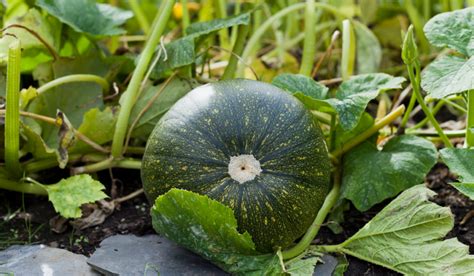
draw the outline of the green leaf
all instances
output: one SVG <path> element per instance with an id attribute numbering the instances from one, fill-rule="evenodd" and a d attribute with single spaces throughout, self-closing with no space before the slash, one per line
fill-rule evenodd
<path id="1" fill-rule="evenodd" d="M 298 74 L 291 74 L 285 73 L 279 75 L 272 80 L 272 84 L 296 96 L 297 93 L 299 97 L 306 97 L 310 99 L 325 99 L 329 89 L 325 86 L 317 82 L 311 78 L 304 75 Z"/>
<path id="2" fill-rule="evenodd" d="M 447 47 L 455 50 L 469 57 L 474 55 L 474 7 L 471 7 L 460 10 L 439 14 L 430 19 L 424 26 L 424 31 L 427 38 L 432 45 L 440 47 Z"/>
<path id="3" fill-rule="evenodd" d="M 380 44 L 376 36 L 372 32 L 372 31 L 363 24 L 357 21 L 353 21 L 353 25 L 356 37 L 356 54 L 357 70 L 358 74 L 374 73 L 378 71 L 380 64 L 382 60 L 382 49 Z"/>
<path id="4" fill-rule="evenodd" d="M 34 158 L 38 160 L 48 158 L 56 157 L 58 154 L 56 149 L 48 147 L 48 146 L 42 138 L 40 134 L 36 132 L 33 128 L 28 125 L 24 123 L 21 124 L 20 132 L 22 136 L 26 141 L 22 149 L 24 152 L 28 152 L 32 154 Z"/>
<path id="5" fill-rule="evenodd" d="M 115 7 L 105 4 L 97 4 L 96 1 L 90 0 L 76 0 L 72 1 L 68 0 L 39 0 L 35 3 L 50 14 L 56 17 L 62 22 L 72 27 L 75 31 L 88 34 L 94 36 L 111 36 L 125 33 L 125 30 L 119 27 L 121 25 L 128 19 L 132 17 L 133 13 L 129 11 L 125 11 Z"/>
<path id="6" fill-rule="evenodd" d="M 332 274 L 332 276 L 343 276 L 346 270 L 348 269 L 349 263 L 345 255 L 340 255 L 338 256 L 337 257 L 338 263 L 335 268 Z"/>
<path id="7" fill-rule="evenodd" d="M 340 124 L 344 130 L 348 131 L 354 128 L 359 121 L 368 103 L 379 95 L 383 91 L 400 88 L 405 79 L 401 77 L 395 77 L 382 73 L 373 73 L 371 74 L 367 74 L 354 76 L 341 84 L 336 94 L 336 98 L 333 98 L 326 100 L 337 112 L 339 114 Z"/>
<path id="8" fill-rule="evenodd" d="M 454 94 L 463 92 L 474 88 L 474 78 L 469 76 L 474 76 L 474 56 L 467 60 L 456 56 L 449 55 L 447 56 L 443 56 L 437 59 L 426 67 L 422 74 L 421 86 L 431 97 L 439 99 Z"/>
<path id="9" fill-rule="evenodd" d="M 189 65 L 194 63 L 196 59 L 195 52 L 195 48 L 194 37 L 190 36 L 187 36 L 182 38 L 175 40 L 169 43 L 165 47 L 166 55 L 162 52 L 159 60 L 152 73 L 150 77 L 153 79 L 158 79 L 165 76 L 170 73 L 173 69 L 179 68 L 183 66 Z"/>
<path id="10" fill-rule="evenodd" d="M 340 147 L 341 147 L 350 140 L 363 132 L 368 129 L 373 125 L 375 121 L 372 116 L 368 113 L 364 112 L 360 118 L 359 122 L 357 124 L 354 128 L 349 131 L 344 131 L 344 129 L 339 125 L 337 125 L 336 130 L 335 148 Z"/>
<path id="11" fill-rule="evenodd" d="M 352 201 L 356 208 L 361 211 L 366 211 L 374 205 L 388 198 L 394 197 L 400 192 L 408 188 L 423 182 L 425 176 L 436 162 L 437 155 L 436 149 L 432 143 L 420 137 L 408 135 L 405 135 L 392 138 L 380 151 L 373 142 L 366 141 L 345 155 L 343 165 L 342 192 L 342 196 Z"/>
<path id="12" fill-rule="evenodd" d="M 268 275 L 279 274 L 283 272 L 278 255 L 261 255 L 255 250 L 255 246 L 250 235 L 246 232 L 242 234 L 237 231 L 237 221 L 234 216 L 232 209 L 206 196 L 183 190 L 173 189 L 157 198 L 151 210 L 153 228 L 159 233 L 207 259 L 228 272 L 241 275 Z"/>
<path id="13" fill-rule="evenodd" d="M 44 16 L 36 9 L 29 9 L 23 16 L 12 18 L 3 24 L 5 27 L 13 24 L 17 24 L 28 28 L 37 34 L 56 51 L 60 48 L 60 44 L 61 26 L 60 22 L 53 18 L 48 18 Z M 16 27 L 14 27 L 7 30 L 6 32 L 13 34 L 20 40 L 22 49 L 22 71 L 30 71 L 40 64 L 47 61 L 52 60 L 52 56 L 44 44 L 29 32 L 24 29 Z M 11 36 L 4 36 L 0 38 L 0 61 L 5 57 L 8 50 L 8 46 L 14 38 Z"/>
<path id="14" fill-rule="evenodd" d="M 304 253 L 286 262 L 285 261 L 286 272 L 290 275 L 298 276 L 309 275 L 313 275 L 316 266 L 318 262 L 322 262 L 321 258 L 323 254 L 317 250 L 316 246 L 310 246 Z"/>
<path id="15" fill-rule="evenodd" d="M 42 185 L 48 192 L 49 200 L 52 202 L 55 209 L 60 215 L 66 218 L 79 218 L 82 214 L 80 207 L 82 204 L 91 203 L 106 198 L 107 196 L 102 190 L 106 188 L 99 182 L 95 180 L 89 175 L 84 174 L 70 177 L 52 185 Z"/>
<path id="16" fill-rule="evenodd" d="M 250 12 L 246 12 L 248 13 L 244 13 L 234 16 L 228 17 L 224 19 L 216 19 L 204 22 L 197 22 L 190 25 L 186 30 L 186 34 L 195 37 L 206 35 L 224 28 L 228 28 L 233 26 L 242 25 L 248 25 L 250 21 Z"/>
<path id="17" fill-rule="evenodd" d="M 20 108 L 21 110 L 25 110 L 30 101 L 37 97 L 38 93 L 36 89 L 36 88 L 30 86 L 30 87 L 26 89 L 22 89 L 20 92 Z"/>
<path id="18" fill-rule="evenodd" d="M 461 183 L 453 182 L 449 184 L 454 187 L 462 193 L 467 196 L 474 201 L 474 167 L 471 165 L 474 164 L 474 149 L 458 148 L 446 148 L 439 151 L 442 159 L 449 168 L 451 172 L 457 174 Z"/>
<path id="19" fill-rule="evenodd" d="M 165 61 L 165 56 L 163 52 L 158 63 L 153 69 L 151 76 L 152 79 L 158 79 L 163 77 L 172 70 L 178 68 L 195 63 L 196 59 L 195 50 L 196 44 L 196 40 L 206 36 L 221 29 L 244 24 L 248 25 L 250 21 L 250 12 L 222 19 L 217 19 L 204 22 L 199 22 L 191 24 L 187 29 L 187 35 L 181 38 L 167 44 L 165 47 L 167 59 Z"/>
<path id="20" fill-rule="evenodd" d="M 472 275 L 474 271 L 474 256 L 469 255 L 469 247 L 454 239 L 441 240 L 452 229 L 454 222 L 449 207 L 440 207 L 429 200 L 435 193 L 421 185 L 417 185 L 403 192 L 380 212 L 357 233 L 340 245 L 339 251 L 388 268 L 403 274 L 414 275 Z"/>
<path id="21" fill-rule="evenodd" d="M 77 131 L 84 135 L 96 143 L 100 145 L 104 144 L 108 142 L 112 141 L 116 123 L 118 113 L 110 107 L 106 107 L 102 112 L 97 108 L 91 109 L 85 113 L 83 121 Z M 85 143 L 81 141 L 77 141 L 76 145 L 71 149 L 71 152 L 83 152 L 92 148 Z"/>
<path id="22" fill-rule="evenodd" d="M 135 121 L 137 117 L 148 104 L 152 98 L 159 94 L 152 104 L 140 118 L 133 129 L 132 137 L 139 138 L 146 140 L 154 128 L 159 119 L 163 116 L 174 103 L 190 91 L 197 86 L 196 81 L 178 78 L 173 78 L 164 89 L 162 84 L 155 86 L 148 86 L 140 95 L 132 110 L 129 122 L 129 127 Z"/>

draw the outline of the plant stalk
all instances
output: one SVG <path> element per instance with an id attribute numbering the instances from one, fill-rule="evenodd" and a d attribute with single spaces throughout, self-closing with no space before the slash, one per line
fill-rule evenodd
<path id="1" fill-rule="evenodd" d="M 343 80 L 348 80 L 351 75 L 353 74 L 354 68 L 356 48 L 356 43 L 354 31 L 352 27 L 351 21 L 349 19 L 345 19 L 342 23 L 343 26 L 342 31 L 342 47 L 341 70 L 341 75 Z"/>
<path id="2" fill-rule="evenodd" d="M 150 30 L 150 25 L 146 17 L 137 0 L 128 0 L 129 4 L 134 14 L 135 18 L 136 18 L 141 29 L 143 30 L 144 34 L 149 34 Z"/>
<path id="3" fill-rule="evenodd" d="M 153 56 L 155 50 L 160 41 L 160 38 L 164 31 L 170 17 L 173 5 L 175 1 L 171 0 L 164 0 L 161 5 L 159 14 L 156 16 L 150 36 L 147 41 L 127 89 L 121 97 L 121 103 L 122 105 L 118 116 L 116 130 L 115 129 L 112 145 L 112 156 L 117 158 L 122 156 L 123 152 L 124 141 L 127 130 L 131 111 L 139 93 L 141 84 Z"/>
<path id="4" fill-rule="evenodd" d="M 325 200 L 314 221 L 300 241 L 293 247 L 289 249 L 282 252 L 282 256 L 284 260 L 291 259 L 298 256 L 304 252 L 315 238 L 326 218 L 328 214 L 331 210 L 339 198 L 341 182 L 341 173 L 340 169 L 337 169 L 334 174 L 334 183 L 333 187 L 329 193 L 326 197 Z"/>
<path id="5" fill-rule="evenodd" d="M 227 66 L 221 78 L 221 80 L 231 79 L 234 78 L 235 72 L 237 68 L 239 56 L 241 55 L 245 45 L 246 38 L 250 28 L 250 26 L 246 25 L 242 25 L 238 26 L 238 35 L 235 43 Z"/>
<path id="6" fill-rule="evenodd" d="M 249 39 L 243 52 L 242 57 L 242 63 L 238 66 L 237 77 L 244 77 L 244 66 L 249 63 L 249 59 L 250 57 L 258 47 L 261 37 L 265 34 L 267 29 L 272 26 L 273 23 L 276 22 L 282 18 L 299 10 L 306 7 L 306 3 L 296 3 L 285 8 L 270 17 L 257 28 L 253 33 Z M 320 3 L 315 3 L 315 8 L 320 8 L 324 10 L 345 18 L 346 16 L 345 14 L 336 8 L 330 5 L 325 3 Z"/>
<path id="7" fill-rule="evenodd" d="M 61 77 L 51 81 L 45 84 L 37 89 L 38 94 L 44 93 L 46 91 L 53 88 L 67 83 L 76 82 L 94 82 L 98 84 L 102 87 L 105 92 L 108 92 L 110 87 L 108 81 L 105 79 L 99 76 L 90 74 L 73 74 L 75 75 L 70 75 Z"/>
<path id="8" fill-rule="evenodd" d="M 0 179 L 0 189 L 3 189 L 18 192 L 32 194 L 39 195 L 43 195 L 43 196 L 47 195 L 47 191 L 40 185 L 33 183 L 27 183 L 17 182 L 5 179 Z"/>
<path id="9" fill-rule="evenodd" d="M 19 131 L 20 127 L 20 112 L 19 108 L 20 104 L 20 78 L 21 52 L 20 41 L 16 39 L 9 45 L 8 54 L 6 89 L 6 105 L 5 128 L 4 136 L 5 164 L 7 170 L 11 177 L 18 179 L 21 175 L 21 169 L 19 159 L 19 151 L 20 135 Z"/>
<path id="10" fill-rule="evenodd" d="M 447 148 L 452 148 L 453 146 L 449 139 L 445 134 L 437 121 L 434 116 L 429 109 L 424 100 L 421 94 L 420 87 L 420 83 L 419 64 L 416 67 L 411 64 L 407 64 L 407 69 L 409 77 L 411 83 L 413 88 L 413 92 L 419 104 L 426 116 L 429 120 L 438 133 L 440 137 Z M 416 69 L 417 74 L 415 77 L 415 70 Z"/>
<path id="11" fill-rule="evenodd" d="M 474 94 L 474 90 L 467 91 L 468 95 L 468 108 L 466 126 L 466 138 L 465 143 L 468 148 L 473 147 L 474 145 Z"/>
<path id="12" fill-rule="evenodd" d="M 316 49 L 316 34 L 314 31 L 316 24 L 315 0 L 307 0 L 306 3 L 305 13 L 304 30 L 305 34 L 302 59 L 300 70 L 301 71 L 298 73 L 311 77 L 311 73 L 313 68 L 314 60 Z"/>

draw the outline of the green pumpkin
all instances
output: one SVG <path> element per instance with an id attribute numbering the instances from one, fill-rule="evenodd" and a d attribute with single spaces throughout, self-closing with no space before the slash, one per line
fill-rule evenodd
<path id="1" fill-rule="evenodd" d="M 195 89 L 177 102 L 158 122 L 148 141 L 142 164 L 142 179 L 146 195 L 151 202 L 172 188 L 184 189 L 206 195 L 232 208 L 238 221 L 239 231 L 249 231 L 259 252 L 269 252 L 278 247 L 286 248 L 303 235 L 314 219 L 326 196 L 329 189 L 330 163 L 327 150 L 321 130 L 310 114 L 297 99 L 276 87 L 266 83 L 249 80 L 237 79 L 208 84 Z"/>

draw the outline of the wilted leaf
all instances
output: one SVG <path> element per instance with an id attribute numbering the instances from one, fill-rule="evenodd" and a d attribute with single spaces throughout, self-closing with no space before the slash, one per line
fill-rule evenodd
<path id="1" fill-rule="evenodd" d="M 431 97 L 439 99 L 450 95 L 463 92 L 474 88 L 474 62 L 474 56 L 467 60 L 456 56 L 448 55 L 439 58 L 427 66 L 425 70 L 422 73 L 422 77 L 421 86 Z"/>
<path id="2" fill-rule="evenodd" d="M 446 164 L 449 167 L 450 171 L 458 175 L 460 183 L 456 182 L 449 183 L 465 195 L 474 201 L 474 149 L 458 148 L 445 148 L 439 151 L 442 159 Z"/>
<path id="3" fill-rule="evenodd" d="M 405 191 L 395 199 L 354 235 L 340 245 L 340 251 L 372 263 L 384 266 L 403 274 L 412 275 L 474 275 L 474 256 L 469 255 L 469 248 L 454 238 L 442 240 L 447 233 L 451 231 L 454 223 L 449 207 L 441 207 L 428 200 L 436 194 L 422 185 L 418 185 Z"/>
<path id="4" fill-rule="evenodd" d="M 371 30 L 364 25 L 357 21 L 353 21 L 353 24 L 356 37 L 356 54 L 357 70 L 358 74 L 374 73 L 378 71 L 380 64 L 382 60 L 382 49 L 377 37 L 373 34 Z"/>
<path id="5" fill-rule="evenodd" d="M 156 94 L 160 93 L 149 109 L 140 117 L 132 133 L 133 137 L 139 138 L 146 140 L 158 121 L 168 110 L 174 103 L 198 85 L 192 80 L 188 80 L 179 78 L 175 78 L 168 83 L 168 85 L 163 89 L 164 83 L 157 86 L 149 86 L 141 93 L 133 108 L 130 116 L 129 125 L 136 119 L 139 114 Z"/>
<path id="6" fill-rule="evenodd" d="M 232 209 L 206 196 L 183 190 L 172 189 L 168 192 L 157 198 L 151 210 L 153 227 L 159 233 L 207 259 L 228 272 L 239 275 L 273 275 L 282 273 L 283 271 L 277 254 L 271 254 L 261 255 L 255 250 L 255 246 L 250 235 L 246 232 L 242 234 L 237 231 L 237 221 L 234 216 Z"/>
<path id="7" fill-rule="evenodd" d="M 62 22 L 68 25 L 78 32 L 80 32 L 95 36 L 110 36 L 122 34 L 126 31 L 119 27 L 128 19 L 132 17 L 133 13 L 129 11 L 125 11 L 107 4 L 97 4 L 96 1 L 90 0 L 76 0 L 72 1 L 68 0 L 39 0 L 35 3 L 50 14 L 56 17 Z"/>
<path id="8" fill-rule="evenodd" d="M 440 47 L 447 47 L 455 50 L 469 57 L 474 55 L 474 7 L 466 8 L 465 9 L 442 13 L 435 16 L 426 23 L 424 27 L 424 31 L 427 38 L 431 44 Z"/>
<path id="9" fill-rule="evenodd" d="M 341 84 L 336 94 L 336 98 L 333 98 L 326 100 L 337 112 L 339 114 L 340 124 L 345 131 L 353 129 L 359 121 L 368 103 L 379 95 L 383 91 L 400 88 L 405 79 L 401 77 L 395 77 L 382 73 L 373 73 L 371 74 L 367 74 L 355 76 L 346 81 Z"/>
<path id="10" fill-rule="evenodd" d="M 384 200 L 395 196 L 400 192 L 408 188 L 423 182 L 425 176 L 436 162 L 436 149 L 432 143 L 420 137 L 408 135 L 404 135 L 393 138 L 385 144 L 382 150 L 377 149 L 376 145 L 372 141 L 367 141 L 358 146 L 344 156 L 342 186 L 342 196 L 350 200 L 358 210 L 365 211 Z"/>
<path id="11" fill-rule="evenodd" d="M 76 218 L 81 217 L 82 213 L 80 207 L 82 204 L 94 202 L 98 200 L 106 198 L 107 196 L 102 190 L 106 188 L 99 182 L 95 180 L 90 176 L 86 174 L 69 177 L 53 185 L 42 185 L 48 192 L 48 196 L 54 207 L 57 212 L 66 218 Z"/>
<path id="12" fill-rule="evenodd" d="M 56 121 L 59 126 L 59 130 L 58 134 L 59 138 L 58 153 L 59 153 L 58 158 L 59 167 L 63 169 L 66 167 L 69 158 L 68 149 L 74 144 L 76 140 L 74 131 L 73 127 L 64 113 L 58 110 L 56 117 Z"/>

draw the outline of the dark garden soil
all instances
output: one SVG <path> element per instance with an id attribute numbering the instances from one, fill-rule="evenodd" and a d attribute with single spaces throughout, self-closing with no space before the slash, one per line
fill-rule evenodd
<path id="1" fill-rule="evenodd" d="M 76 253 L 90 256 L 103 239 L 116 234 L 132 234 L 141 235 L 154 233 L 149 215 L 149 206 L 144 195 L 139 196 L 125 202 L 111 215 L 101 225 L 78 231 L 69 226 L 66 231 L 60 234 L 55 233 L 50 230 L 49 221 L 56 215 L 51 205 L 43 198 L 25 195 L 23 199 L 21 194 L 4 191 L 0 191 L 0 222 L 0 248 L 9 246 L 10 244 L 41 243 L 55 247 L 64 248 Z M 455 216 L 455 227 L 447 237 L 457 237 L 461 242 L 470 246 L 470 252 L 474 253 L 474 218 L 465 218 L 470 210 L 474 210 L 474 202 L 469 200 L 447 184 L 455 179 L 444 165 L 438 164 L 432 170 L 427 178 L 428 186 L 439 194 L 432 200 L 443 206 L 449 206 Z M 323 227 L 317 239 L 317 243 L 333 244 L 342 242 L 353 234 L 367 222 L 390 201 L 387 201 L 364 213 L 359 212 L 353 208 L 345 213 L 345 221 L 342 225 L 344 230 L 340 235 L 333 234 L 327 227 Z M 121 170 L 113 171 L 114 177 L 121 180 L 116 182 L 118 197 L 126 195 L 140 188 L 140 176 L 137 171 Z M 350 265 L 345 275 L 398 275 L 384 268 L 348 256 Z M 106 172 L 98 175 L 99 179 L 104 183 L 110 183 L 110 174 Z M 466 220 L 461 224 L 462 219 Z M 110 189 L 110 185 L 106 188 Z"/>

